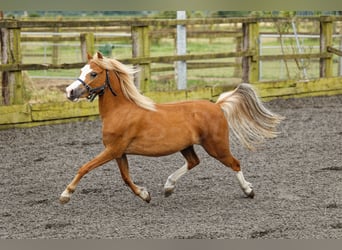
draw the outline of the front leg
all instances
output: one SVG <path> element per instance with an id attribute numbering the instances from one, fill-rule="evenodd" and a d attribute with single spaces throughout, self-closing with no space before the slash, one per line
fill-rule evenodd
<path id="1" fill-rule="evenodd" d="M 64 204 L 68 202 L 69 202 L 70 199 L 72 194 L 75 190 L 77 185 L 83 176 L 92 170 L 114 159 L 115 157 L 112 150 L 106 149 L 102 152 L 92 160 L 87 163 L 81 167 L 76 175 L 72 181 L 66 188 L 63 192 L 60 197 L 60 203 Z"/>
<path id="2" fill-rule="evenodd" d="M 130 187 L 134 194 L 135 194 L 148 203 L 150 202 L 151 198 L 149 193 L 146 188 L 138 186 L 135 184 L 133 182 L 129 174 L 129 169 L 128 164 L 127 157 L 125 154 L 120 158 L 116 159 L 117 163 L 119 167 L 122 178 L 126 184 Z"/>

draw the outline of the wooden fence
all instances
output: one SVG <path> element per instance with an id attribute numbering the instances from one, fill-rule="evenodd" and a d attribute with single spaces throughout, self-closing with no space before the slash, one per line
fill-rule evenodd
<path id="1" fill-rule="evenodd" d="M 297 18 L 296 22 L 320 22 L 320 53 L 301 53 L 270 55 L 260 55 L 258 47 L 259 29 L 260 23 L 283 22 L 292 22 L 287 18 L 221 18 L 177 20 L 149 19 L 75 21 L 34 21 L 0 20 L 1 38 L 1 59 L 0 70 L 2 74 L 2 90 L 9 93 L 2 93 L 4 103 L 12 105 L 0 107 L 1 118 L 0 123 L 5 127 L 10 127 L 16 124 L 29 124 L 33 123 L 40 124 L 51 120 L 58 121 L 64 119 L 72 119 L 82 117 L 92 117 L 98 113 L 96 104 L 83 103 L 79 104 L 73 104 L 63 103 L 63 105 L 43 104 L 24 104 L 22 71 L 29 70 L 66 69 L 81 68 L 85 62 L 66 64 L 22 64 L 21 59 L 21 32 L 33 29 L 50 30 L 59 30 L 72 28 L 81 30 L 85 27 L 99 27 L 106 29 L 117 29 L 124 26 L 126 31 L 130 31 L 133 51 L 132 58 L 121 59 L 122 63 L 139 65 L 142 70 L 139 80 L 137 84 L 144 93 L 158 101 L 164 101 L 195 98 L 215 99 L 219 92 L 226 90 L 226 86 L 219 86 L 200 89 L 195 92 L 187 90 L 164 93 L 150 91 L 151 71 L 156 70 L 170 70 L 169 66 L 157 69 L 151 69 L 152 63 L 172 63 L 176 61 L 187 61 L 191 66 L 191 61 L 204 59 L 225 58 L 241 58 L 242 64 L 242 81 L 254 84 L 265 99 L 280 96 L 290 97 L 295 96 L 327 94 L 342 94 L 342 87 L 341 78 L 332 76 L 333 54 L 341 56 L 341 50 L 332 47 L 333 25 L 336 21 L 341 25 L 342 17 L 321 17 L 317 18 Z M 151 35 L 151 31 L 159 27 L 169 27 L 173 29 L 178 24 L 189 26 L 194 26 L 220 24 L 240 24 L 240 32 L 214 31 L 208 31 L 206 36 L 215 36 L 226 35 L 238 38 L 241 43 L 234 52 L 209 53 L 201 54 L 172 55 L 151 57 L 149 51 L 151 40 L 159 35 Z M 289 81 L 274 83 L 265 83 L 259 82 L 259 67 L 261 61 L 272 60 L 287 60 L 292 59 L 299 60 L 305 58 L 314 58 L 319 59 L 320 65 L 319 69 L 321 78 L 313 81 Z M 87 52 L 94 53 L 94 34 L 90 28 L 86 32 L 82 32 L 79 38 L 65 38 L 57 36 L 50 38 L 54 41 L 60 41 L 68 39 L 79 39 L 84 62 Z M 216 67 L 228 65 L 210 64 L 205 67 Z M 60 110 L 75 109 L 71 113 Z M 192 67 L 203 67 L 203 65 L 193 64 Z M 167 34 L 160 32 L 160 36 L 173 34 L 169 32 Z M 203 33 L 197 31 L 197 36 Z M 194 30 L 192 35 L 196 34 Z"/>

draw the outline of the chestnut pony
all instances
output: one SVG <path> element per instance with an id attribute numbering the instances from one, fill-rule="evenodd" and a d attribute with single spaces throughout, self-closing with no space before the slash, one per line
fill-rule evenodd
<path id="1" fill-rule="evenodd" d="M 165 104 L 157 104 L 145 96 L 141 95 L 133 83 L 132 76 L 136 71 L 126 66 L 114 59 L 107 58 L 98 52 L 92 57 L 88 55 L 88 63 L 82 68 L 79 78 L 66 88 L 67 99 L 75 101 L 79 98 L 87 98 L 92 100 L 98 95 L 99 111 L 102 121 L 103 142 L 105 149 L 93 159 L 81 167 L 74 178 L 60 196 L 60 203 L 67 203 L 82 177 L 90 171 L 112 160 L 116 160 L 123 180 L 137 196 L 148 203 L 152 199 L 146 188 L 134 184 L 129 174 L 127 155 L 164 156 L 180 151 L 186 160 L 184 165 L 167 178 L 164 188 L 165 196 L 169 196 L 174 190 L 177 180 L 200 162 L 194 150 L 194 144 L 201 145 L 208 154 L 235 171 L 238 181 L 242 190 L 247 197 L 254 198 L 254 193 L 251 183 L 246 182 L 238 160 L 232 156 L 229 147 L 229 126 L 243 145 L 252 150 L 267 138 L 274 138 L 277 134 L 275 127 L 283 118 L 267 110 L 260 101 L 250 85 L 244 83 L 239 85 L 235 90 L 221 94 L 216 103 L 202 100 L 180 102 Z"/>

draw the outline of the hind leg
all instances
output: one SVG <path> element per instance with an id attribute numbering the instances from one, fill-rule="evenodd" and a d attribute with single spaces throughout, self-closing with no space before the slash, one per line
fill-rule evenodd
<path id="1" fill-rule="evenodd" d="M 182 155 L 186 158 L 186 162 L 181 168 L 177 170 L 168 177 L 166 182 L 164 186 L 164 193 L 166 197 L 170 196 L 173 193 L 177 180 L 191 169 L 200 163 L 199 159 L 194 150 L 193 146 L 191 146 L 181 151 Z"/>
<path id="2" fill-rule="evenodd" d="M 246 195 L 246 196 L 250 198 L 254 198 L 254 194 L 255 196 L 253 189 L 252 189 L 253 187 L 251 183 L 246 181 L 241 170 L 236 173 L 236 175 L 238 180 L 241 188 Z"/>
<path id="3" fill-rule="evenodd" d="M 228 156 L 222 158 L 218 158 L 219 161 L 221 162 L 226 166 L 230 167 L 235 171 L 237 179 L 242 190 L 244 192 L 247 197 L 252 198 L 255 196 L 254 192 L 252 188 L 253 187 L 251 183 L 246 181 L 244 177 L 243 173 L 240 166 L 240 162 L 230 154 L 230 151 Z"/>
<path id="4" fill-rule="evenodd" d="M 251 183 L 246 181 L 240 166 L 240 162 L 235 158 L 232 155 L 229 149 L 229 145 L 222 145 L 220 148 L 220 144 L 214 144 L 206 145 L 204 144 L 203 146 L 207 153 L 218 160 L 226 166 L 231 168 L 236 174 L 240 187 L 247 197 L 252 198 L 255 196 L 254 192 L 252 188 L 253 187 Z M 215 145 L 215 147 L 214 147 L 210 145 Z"/>

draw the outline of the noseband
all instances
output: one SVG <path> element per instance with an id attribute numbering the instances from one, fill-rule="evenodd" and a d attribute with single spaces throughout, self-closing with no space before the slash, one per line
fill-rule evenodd
<path id="1" fill-rule="evenodd" d="M 88 93 L 87 99 L 91 102 L 95 99 L 97 95 L 100 96 L 104 95 L 105 89 L 108 86 L 111 92 L 114 96 L 117 96 L 110 84 L 109 77 L 109 73 L 107 69 L 106 72 L 106 79 L 105 83 L 101 86 L 99 87 L 93 88 L 82 80 L 83 79 L 78 78 L 77 80 L 81 82 L 82 84 L 87 90 L 89 94 Z"/>

